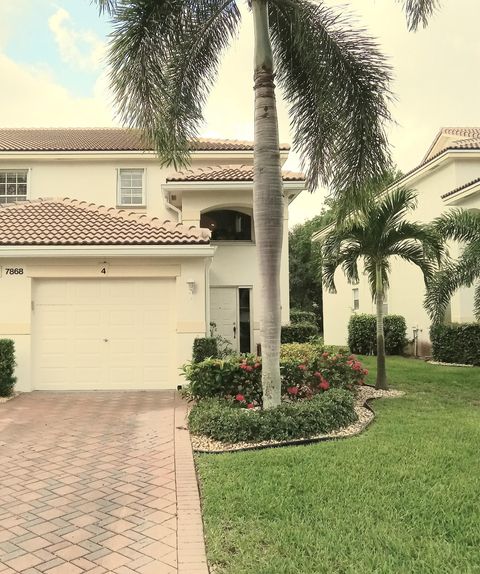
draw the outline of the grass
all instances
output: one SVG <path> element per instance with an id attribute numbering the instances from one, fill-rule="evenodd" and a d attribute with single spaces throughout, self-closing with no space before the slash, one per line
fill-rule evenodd
<path id="1" fill-rule="evenodd" d="M 419 361 L 394 357 L 387 360 L 390 387 L 407 391 L 406 397 L 374 401 L 377 419 L 360 437 L 307 446 L 218 455 L 199 455 L 196 460 L 201 481 L 208 556 L 216 574 L 472 574 L 480 572 L 480 368 L 458 368 L 429 365 Z M 364 362 L 370 370 L 369 381 L 375 381 L 374 358 L 365 358 Z"/>

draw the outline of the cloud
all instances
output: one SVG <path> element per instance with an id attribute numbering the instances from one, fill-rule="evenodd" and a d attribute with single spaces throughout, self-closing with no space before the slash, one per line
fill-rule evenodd
<path id="1" fill-rule="evenodd" d="M 32 67 L 21 65 L 0 52 L 0 77 L 9 78 L 8 89 L 3 89 L 0 93 L 0 126 L 5 127 L 26 127 L 107 126 L 114 125 L 111 97 L 104 73 L 99 77 L 95 84 L 92 97 L 76 97 L 67 89 L 55 81 L 47 69 L 38 66 Z"/>
<path id="2" fill-rule="evenodd" d="M 59 8 L 48 20 L 49 27 L 53 35 L 63 61 L 73 67 L 87 71 L 95 71 L 100 68 L 105 54 L 105 44 L 100 40 L 96 34 L 88 30 L 76 30 L 73 25 L 71 17 L 68 11 L 63 8 Z"/>

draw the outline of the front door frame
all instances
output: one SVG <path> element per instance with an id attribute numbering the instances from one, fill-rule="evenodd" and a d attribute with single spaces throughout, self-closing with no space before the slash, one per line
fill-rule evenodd
<path id="1" fill-rule="evenodd" d="M 237 331 L 237 335 L 235 339 L 236 344 L 234 349 L 236 352 L 240 352 L 240 316 L 239 293 L 239 289 L 249 289 L 250 291 L 249 311 L 250 317 L 250 348 L 249 353 L 253 352 L 254 345 L 253 312 L 253 285 L 243 285 L 210 285 L 210 292 L 213 289 L 235 289 L 236 293 L 235 312 L 235 324 Z M 211 292 L 209 295 L 210 302 L 209 309 L 209 319 L 208 324 L 210 324 L 212 320 L 211 315 Z"/>

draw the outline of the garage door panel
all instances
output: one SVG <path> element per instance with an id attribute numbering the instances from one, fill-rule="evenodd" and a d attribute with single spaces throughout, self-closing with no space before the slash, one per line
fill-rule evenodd
<path id="1" fill-rule="evenodd" d="M 38 280 L 34 281 L 33 350 L 35 389 L 73 389 L 84 390 L 99 389 L 172 388 L 175 371 L 173 363 L 171 346 L 175 336 L 174 311 L 171 304 L 174 294 L 174 279 L 105 279 L 98 280 L 72 279 Z"/>

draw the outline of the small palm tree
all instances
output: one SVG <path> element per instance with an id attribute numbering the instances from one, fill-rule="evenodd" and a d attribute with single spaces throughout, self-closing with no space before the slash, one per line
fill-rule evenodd
<path id="1" fill-rule="evenodd" d="M 441 323 L 444 319 L 447 308 L 453 294 L 462 287 L 475 287 L 474 304 L 474 311 L 476 318 L 480 321 L 480 212 L 456 209 L 449 212 L 434 220 L 433 226 L 441 237 L 463 243 L 463 248 L 457 260 L 446 259 L 441 268 L 434 276 L 429 284 L 425 302 L 426 309 L 434 323 Z"/>
<path id="2" fill-rule="evenodd" d="M 375 43 L 364 33 L 352 28 L 347 17 L 336 13 L 321 3 L 308 0 L 248 0 L 247 5 L 255 31 L 253 72 L 255 101 L 254 188 L 254 216 L 262 306 L 261 314 L 263 366 L 263 403 L 266 408 L 280 404 L 280 262 L 282 249 L 283 205 L 281 170 L 274 80 L 280 85 L 290 110 L 294 144 L 302 156 L 308 187 L 313 191 L 319 180 L 341 196 L 348 188 L 350 198 L 355 197 L 365 180 L 382 172 L 390 162 L 383 123 L 390 118 L 388 109 L 390 70 Z M 188 163 L 191 144 L 198 135 L 203 118 L 202 110 L 215 79 L 222 53 L 236 36 L 242 17 L 237 0 L 93 0 L 111 15 L 113 23 L 109 53 L 111 81 L 120 115 L 126 125 L 140 128 L 157 150 L 164 163 L 181 167 Z"/>
<path id="3" fill-rule="evenodd" d="M 372 296 L 376 302 L 377 320 L 377 372 L 376 387 L 380 389 L 388 389 L 386 373 L 384 330 L 383 324 L 384 316 L 383 308 L 385 291 L 389 284 L 390 258 L 397 257 L 414 264 L 420 268 L 426 282 L 431 278 L 435 268 L 435 261 L 439 259 L 442 252 L 442 243 L 433 230 L 422 223 L 406 221 L 407 214 L 416 207 L 416 195 L 411 190 L 400 188 L 380 199 L 371 192 L 365 202 L 343 222 L 338 222 L 337 227 L 327 233 L 322 244 L 323 258 L 323 280 L 326 287 L 332 292 L 336 292 L 334 276 L 337 269 L 340 265 L 350 283 L 359 283 L 358 260 L 363 259 L 365 271 L 368 277 Z"/>

